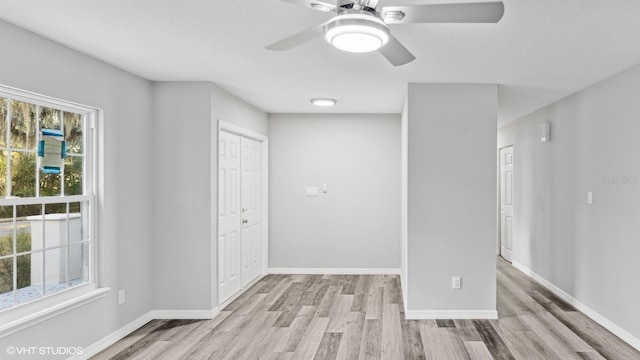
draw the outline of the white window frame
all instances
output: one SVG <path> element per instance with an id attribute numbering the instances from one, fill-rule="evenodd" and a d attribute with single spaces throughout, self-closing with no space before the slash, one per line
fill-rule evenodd
<path id="1" fill-rule="evenodd" d="M 28 198 L 4 198 L 5 194 L 0 194 L 0 206 L 7 206 L 33 204 L 36 198 L 38 204 L 88 202 L 89 214 L 87 218 L 90 249 L 89 254 L 89 280 L 81 284 L 72 286 L 60 291 L 49 294 L 44 294 L 40 297 L 0 310 L 0 339 L 26 328 L 76 308 L 104 297 L 109 288 L 100 288 L 98 280 L 98 223 L 97 206 L 98 162 L 98 143 L 97 124 L 102 115 L 101 109 L 60 100 L 6 86 L 0 85 L 0 98 L 6 98 L 84 115 L 83 142 L 83 154 L 84 158 L 83 175 L 83 195 L 64 195 L 64 185 L 61 185 L 61 196 L 38 197 L 39 193 L 36 189 L 36 196 Z M 36 178 L 39 171 L 36 171 Z"/>

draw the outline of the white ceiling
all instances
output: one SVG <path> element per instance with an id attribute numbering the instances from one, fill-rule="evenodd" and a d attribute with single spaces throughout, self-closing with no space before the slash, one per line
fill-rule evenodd
<path id="1" fill-rule="evenodd" d="M 323 112 L 354 113 L 400 113 L 408 83 L 499 83 L 499 123 L 504 124 L 634 65 L 640 63 L 640 0 L 504 0 L 506 14 L 498 24 L 418 24 L 390 26 L 393 34 L 417 57 L 416 61 L 400 67 L 392 67 L 379 53 L 351 54 L 334 49 L 320 38 L 286 52 L 268 52 L 264 46 L 296 32 L 326 21 L 331 15 L 276 0 L 0 0 L 0 18 L 150 80 L 190 80 L 213 81 L 268 113 L 302 113 Z M 338 105 L 331 109 L 313 107 L 308 100 L 314 97 L 330 97 L 338 99 Z M 389 5 L 457 2 L 438 0 L 380 0 L 379 5 Z"/>

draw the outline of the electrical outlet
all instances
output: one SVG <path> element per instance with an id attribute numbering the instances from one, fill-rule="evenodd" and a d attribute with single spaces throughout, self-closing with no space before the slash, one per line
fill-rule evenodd
<path id="1" fill-rule="evenodd" d="M 455 277 L 452 277 L 452 289 L 455 290 L 460 290 L 461 288 L 461 277 L 457 276 L 453 276 Z"/>
<path id="2" fill-rule="evenodd" d="M 118 293 L 118 305 L 121 305 L 125 303 L 125 291 L 124 289 L 120 289 Z"/>

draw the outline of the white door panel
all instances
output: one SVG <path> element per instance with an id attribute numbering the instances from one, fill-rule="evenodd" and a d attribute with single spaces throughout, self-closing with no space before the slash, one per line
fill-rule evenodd
<path id="1" fill-rule="evenodd" d="M 220 131 L 219 138 L 219 167 L 218 190 L 219 213 L 218 225 L 219 229 L 218 238 L 218 255 L 219 303 L 223 303 L 260 275 L 262 270 L 261 257 L 262 226 L 261 219 L 261 158 L 261 142 L 224 131 Z"/>
<path id="2" fill-rule="evenodd" d="M 513 218 L 513 147 L 507 147 L 500 150 L 500 255 L 508 261 L 512 261 L 513 241 L 513 230 L 512 226 Z"/>
<path id="3" fill-rule="evenodd" d="M 219 203 L 218 220 L 218 277 L 219 299 L 221 303 L 240 290 L 242 286 L 239 256 L 240 252 L 240 242 L 239 238 L 241 218 L 239 211 L 240 206 L 239 202 L 240 196 L 239 179 L 240 167 L 240 136 L 235 135 L 220 131 L 219 140 L 219 156 L 218 199 Z"/>
<path id="4" fill-rule="evenodd" d="M 261 231 L 260 184 L 261 172 L 261 158 L 260 154 L 261 146 L 260 142 L 247 138 L 242 137 L 242 192 L 241 196 L 242 208 L 242 240 L 243 244 L 242 248 L 243 252 L 242 257 L 242 269 L 243 285 L 246 285 L 260 275 L 261 269 L 260 259 Z"/>

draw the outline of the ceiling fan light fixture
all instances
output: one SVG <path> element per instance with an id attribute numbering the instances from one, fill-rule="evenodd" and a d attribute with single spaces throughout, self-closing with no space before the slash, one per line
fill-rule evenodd
<path id="1" fill-rule="evenodd" d="M 337 100 L 328 98 L 313 98 L 315 99 L 311 99 L 311 103 L 316 106 L 325 106 L 323 107 L 334 106 L 337 102 Z"/>
<path id="2" fill-rule="evenodd" d="M 328 43 L 337 48 L 343 51 L 358 53 L 362 53 L 374 51 L 379 49 L 389 41 L 390 33 L 388 28 L 383 21 L 376 17 L 367 13 L 359 11 L 350 11 L 332 18 L 325 26 L 325 38 Z"/>

